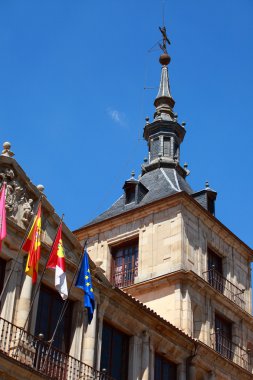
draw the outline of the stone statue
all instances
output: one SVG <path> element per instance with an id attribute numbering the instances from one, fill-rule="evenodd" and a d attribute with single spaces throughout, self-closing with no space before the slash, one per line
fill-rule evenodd
<path id="1" fill-rule="evenodd" d="M 26 200 L 22 207 L 23 207 L 23 214 L 21 218 L 21 220 L 25 226 L 27 226 L 33 214 L 32 206 L 33 202 L 33 200 L 32 199 L 28 199 L 28 201 Z"/>

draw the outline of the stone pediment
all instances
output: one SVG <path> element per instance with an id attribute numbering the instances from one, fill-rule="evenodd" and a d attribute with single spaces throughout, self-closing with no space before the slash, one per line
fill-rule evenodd
<path id="1" fill-rule="evenodd" d="M 5 181 L 6 185 L 6 209 L 7 221 L 14 229 L 18 228 L 19 231 L 27 230 L 32 219 L 37 210 L 39 200 L 41 199 L 42 203 L 42 248 L 49 251 L 56 234 L 56 231 L 60 221 L 60 216 L 56 214 L 54 208 L 43 193 L 43 186 L 35 186 L 25 172 L 13 157 L 9 150 L 5 149 L 0 157 L 0 188 Z M 80 255 L 82 251 L 82 247 L 77 239 L 67 226 L 63 222 L 63 243 L 65 250 L 67 260 L 72 262 L 74 264 L 78 264 Z M 13 238 L 7 236 L 6 243 Z"/>

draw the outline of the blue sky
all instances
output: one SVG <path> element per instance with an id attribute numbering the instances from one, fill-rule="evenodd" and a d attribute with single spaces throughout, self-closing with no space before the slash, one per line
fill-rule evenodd
<path id="1" fill-rule="evenodd" d="M 176 102 L 175 109 L 179 116 L 179 121 L 186 121 L 187 134 L 181 148 L 181 163 L 188 162 L 191 173 L 187 180 L 196 191 L 203 189 L 206 179 L 217 192 L 216 216 L 245 242 L 253 247 L 252 156 L 253 124 L 252 120 L 253 52 L 253 0 L 167 0 L 116 0 L 98 1 L 78 0 L 73 1 L 59 0 L 1 0 L 0 5 L 0 131 L 1 141 L 10 141 L 17 160 L 35 184 L 42 183 L 45 187 L 45 193 L 59 214 L 65 212 L 65 220 L 71 229 L 78 228 L 107 208 L 121 195 L 123 183 L 130 176 L 132 169 L 139 175 L 141 162 L 147 154 L 146 142 L 141 139 L 146 115 L 152 118 L 154 110 L 153 101 L 157 93 L 160 76 L 159 51 L 147 52 L 160 38 L 158 27 L 162 22 L 162 9 L 165 2 L 165 22 L 171 42 L 170 53 L 172 59 L 169 69 L 172 94 Z M 154 87 L 145 91 L 144 87 Z"/>

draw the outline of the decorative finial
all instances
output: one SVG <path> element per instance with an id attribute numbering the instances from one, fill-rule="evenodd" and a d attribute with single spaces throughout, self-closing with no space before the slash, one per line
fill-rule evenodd
<path id="1" fill-rule="evenodd" d="M 166 27 L 164 25 L 163 27 L 159 27 L 159 29 L 162 34 L 163 39 L 163 43 L 158 45 L 160 46 L 160 47 L 163 52 L 159 59 L 160 63 L 164 66 L 166 66 L 170 63 L 171 59 L 169 55 L 168 56 L 167 48 L 167 44 L 171 44 L 169 39 L 168 39 L 166 31 Z"/>
<path id="2" fill-rule="evenodd" d="M 186 123 L 184 120 L 181 124 L 183 128 L 184 126 L 185 128 Z"/>
<path id="3" fill-rule="evenodd" d="M 131 173 L 131 177 L 134 178 L 135 176 L 135 172 L 133 170 Z"/>
<path id="4" fill-rule="evenodd" d="M 38 184 L 40 185 L 37 185 L 37 189 L 41 192 L 43 193 L 44 189 L 45 189 L 43 185 L 42 184 Z"/>
<path id="5" fill-rule="evenodd" d="M 143 161 L 145 162 L 143 163 L 147 163 L 148 161 L 147 157 L 145 157 Z"/>
<path id="6" fill-rule="evenodd" d="M 146 125 L 149 124 L 149 117 L 147 117 L 145 118 L 146 124 Z"/>
<path id="7" fill-rule="evenodd" d="M 163 27 L 159 27 L 160 32 L 162 33 L 163 39 L 163 44 L 160 44 L 160 48 L 162 49 L 164 53 L 167 53 L 167 48 L 166 46 L 167 42 L 170 46 L 171 43 L 167 36 L 166 29 L 166 28 L 164 25 Z"/>
<path id="8" fill-rule="evenodd" d="M 95 263 L 97 267 L 101 267 L 102 263 L 103 265 L 103 260 L 101 258 L 97 258 L 95 262 Z"/>
<path id="9" fill-rule="evenodd" d="M 184 167 L 186 174 L 187 177 L 190 173 L 190 170 L 188 168 L 188 163 L 184 163 Z"/>
<path id="10" fill-rule="evenodd" d="M 205 188 L 208 189 L 209 187 L 209 182 L 207 180 L 205 183 Z"/>
<path id="11" fill-rule="evenodd" d="M 3 144 L 3 148 L 4 148 L 2 152 L 2 156 L 11 157 L 15 156 L 14 155 L 14 153 L 10 150 L 11 146 L 10 142 L 4 142 Z"/>

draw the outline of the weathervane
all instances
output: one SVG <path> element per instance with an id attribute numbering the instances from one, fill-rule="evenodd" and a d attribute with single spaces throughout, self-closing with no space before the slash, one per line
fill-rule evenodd
<path id="1" fill-rule="evenodd" d="M 166 27 L 164 25 L 163 27 L 159 27 L 160 32 L 161 31 L 163 38 L 163 43 L 161 44 L 159 43 L 160 48 L 162 49 L 165 54 L 168 54 L 167 49 L 166 43 L 167 44 L 168 42 L 169 46 L 171 44 L 169 39 L 168 39 L 166 31 Z"/>

